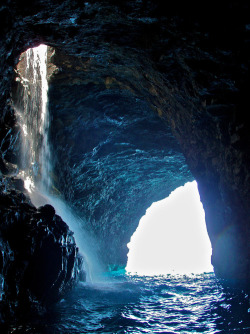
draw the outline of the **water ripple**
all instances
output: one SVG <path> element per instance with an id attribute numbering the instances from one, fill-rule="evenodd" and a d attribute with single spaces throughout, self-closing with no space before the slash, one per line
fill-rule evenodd
<path id="1" fill-rule="evenodd" d="M 173 334 L 204 333 L 208 334 L 225 333 L 240 333 L 245 334 L 250 333 L 250 326 L 249 299 L 244 293 L 235 289 L 233 290 L 223 288 L 213 274 L 202 274 L 204 275 L 178 276 L 139 277 L 133 276 L 111 276 L 109 280 L 97 284 L 79 285 L 77 289 L 58 304 L 45 319 L 33 319 L 26 323 L 13 327 L 11 333 L 29 333 L 62 334 L 99 333 L 122 334 L 156 333 Z"/>

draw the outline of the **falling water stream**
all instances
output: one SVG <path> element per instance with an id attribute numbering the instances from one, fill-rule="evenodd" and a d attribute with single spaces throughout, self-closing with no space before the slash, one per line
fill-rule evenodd
<path id="1" fill-rule="evenodd" d="M 20 163 L 21 168 L 20 175 L 24 180 L 25 186 L 31 195 L 35 195 L 35 191 L 49 192 L 51 187 L 51 155 L 48 137 L 49 123 L 49 116 L 47 107 L 48 97 L 47 64 L 47 46 L 41 44 L 39 47 L 28 49 L 23 55 L 23 73 L 19 75 L 18 80 L 22 82 L 23 92 L 15 109 L 18 117 L 20 127 L 22 131 L 22 147 Z"/>
<path id="2" fill-rule="evenodd" d="M 20 176 L 23 178 L 25 187 L 29 193 L 32 202 L 36 207 L 46 204 L 52 205 L 55 209 L 57 214 L 68 224 L 70 229 L 74 232 L 75 239 L 80 251 L 84 256 L 87 263 L 87 279 L 91 281 L 97 277 L 101 271 L 101 267 L 95 254 L 95 251 L 92 246 L 94 243 L 83 228 L 83 222 L 62 199 L 57 196 L 53 195 L 52 169 L 51 162 L 51 150 L 49 142 L 49 125 L 48 100 L 47 60 L 48 47 L 45 45 L 40 45 L 39 47 L 28 49 L 23 55 L 25 63 L 24 66 L 24 76 L 19 76 L 23 89 L 22 101 L 16 109 L 22 134 L 22 140 L 21 167 Z"/>
<path id="3" fill-rule="evenodd" d="M 124 271 L 107 273 L 108 280 L 100 282 L 93 282 L 92 276 L 99 270 L 94 249 L 95 243 L 82 228 L 83 223 L 80 218 L 75 216 L 65 202 L 59 198 L 52 195 L 51 160 L 51 155 L 48 132 L 49 126 L 49 118 L 47 104 L 48 97 L 47 68 L 47 46 L 41 45 L 36 48 L 28 50 L 25 54 L 25 70 L 23 76 L 19 76 L 23 89 L 23 95 L 16 107 L 16 111 L 22 131 L 22 147 L 20 167 L 20 175 L 24 180 L 26 189 L 29 191 L 32 202 L 37 206 L 47 203 L 52 204 L 58 213 L 74 232 L 77 245 L 88 260 L 89 268 L 89 282 L 80 285 L 44 317 L 33 317 L 24 322 L 13 324 L 10 333 L 45 333 L 49 334 L 88 333 L 166 333 L 170 334 L 205 333 L 211 334 L 220 333 L 250 333 L 249 317 L 250 309 L 248 296 L 241 290 L 224 288 L 213 273 L 202 273 L 198 275 L 167 275 L 143 276 L 129 275 Z"/>

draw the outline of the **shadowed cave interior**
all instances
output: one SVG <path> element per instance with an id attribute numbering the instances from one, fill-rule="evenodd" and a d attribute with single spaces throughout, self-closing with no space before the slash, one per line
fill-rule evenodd
<path id="1" fill-rule="evenodd" d="M 113 268 L 125 267 L 127 258 L 127 244 L 146 210 L 152 203 L 168 196 L 173 190 L 189 181 L 197 180 L 201 199 L 205 210 L 207 227 L 213 250 L 212 262 L 217 276 L 247 287 L 249 280 L 249 123 L 247 116 L 249 77 L 249 23 L 242 7 L 235 4 L 227 9 L 223 24 L 215 19 L 212 24 L 193 12 L 191 17 L 184 13 L 173 17 L 176 7 L 166 12 L 157 1 L 153 7 L 150 2 L 135 2 L 91 1 L 79 7 L 77 1 L 63 1 L 59 12 L 57 2 L 38 1 L 38 7 L 22 7 L 5 3 L 1 9 L 1 17 L 6 17 L 2 38 L 1 87 L 1 212 L 3 219 L 1 249 L 1 274 L 4 279 L 4 296 L 14 311 L 19 290 L 23 293 L 21 304 L 29 304 L 28 300 L 34 298 L 45 304 L 56 300 L 74 285 L 83 260 L 77 252 L 77 247 L 67 226 L 62 220 L 55 226 L 54 222 L 60 219 L 51 206 L 34 207 L 17 176 L 20 165 L 21 138 L 13 105 L 18 105 L 23 88 L 19 81 L 15 81 L 22 71 L 21 64 L 17 74 L 14 70 L 23 51 L 42 43 L 49 46 L 48 59 L 48 107 L 50 118 L 49 140 L 52 154 L 52 171 L 53 192 L 64 199 L 83 219 L 84 227 L 97 241 L 97 253 L 106 267 Z M 47 280 L 33 284 L 33 279 L 52 267 L 45 249 L 50 249 L 59 263 Z M 24 252 L 22 242 L 17 242 L 20 229 L 27 244 Z M 56 247 L 63 234 L 65 240 L 64 251 Z M 45 291 L 54 279 L 53 293 L 48 297 Z M 62 272 L 59 264 L 62 256 L 66 263 Z M 235 15 L 234 30 L 231 26 L 231 16 Z M 57 236 L 54 240 L 49 236 L 48 229 Z M 39 229 L 33 230 L 31 222 L 36 223 Z M 29 261 L 33 256 L 40 265 Z M 12 262 L 11 253 L 18 254 Z M 226 38 L 229 30 L 232 36 Z M 25 269 L 22 263 L 29 263 Z"/>
<path id="2" fill-rule="evenodd" d="M 110 267 L 125 267 L 127 258 L 127 245 L 139 222 L 135 217 L 140 218 L 153 201 L 158 201 L 169 195 L 171 191 L 193 179 L 177 141 L 172 134 L 167 120 L 162 120 L 148 104 L 127 90 L 113 89 L 102 83 L 98 85 L 87 82 L 85 72 L 81 73 L 81 68 L 76 59 L 65 59 L 57 50 L 49 49 L 50 61 L 47 68 L 54 70 L 49 81 L 48 106 L 50 126 L 48 135 L 52 154 L 52 193 L 66 200 L 83 219 L 84 228 L 97 240 L 97 248 L 101 262 Z M 18 99 L 23 95 L 22 81 L 25 81 L 25 56 L 21 56 L 21 61 L 17 67 L 19 76 L 13 96 L 14 105 L 20 109 L 24 108 Z M 22 144 L 22 139 L 20 135 L 19 150 Z M 63 58 L 64 62 L 60 63 Z"/>

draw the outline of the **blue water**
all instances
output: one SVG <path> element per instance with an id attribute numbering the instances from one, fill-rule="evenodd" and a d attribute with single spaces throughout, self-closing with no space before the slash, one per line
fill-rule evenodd
<path id="1" fill-rule="evenodd" d="M 224 288 L 212 273 L 192 276 L 166 276 L 150 277 L 128 276 L 121 273 L 113 272 L 107 276 L 103 282 L 92 284 L 81 284 L 64 299 L 57 304 L 50 313 L 42 318 L 29 320 L 26 324 L 14 325 L 9 333 L 46 333 L 50 334 L 87 333 L 172 333 L 250 333 L 250 308 L 248 296 L 242 290 Z"/>

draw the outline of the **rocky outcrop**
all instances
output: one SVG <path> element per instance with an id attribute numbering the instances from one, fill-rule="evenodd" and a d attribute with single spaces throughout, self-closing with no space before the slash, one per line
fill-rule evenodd
<path id="1" fill-rule="evenodd" d="M 31 5 L 29 1 L 22 3 L 5 1 L 0 9 L 3 23 L 1 53 L 6 56 L 1 59 L 1 71 L 3 78 L 0 85 L 2 159 L 10 162 L 15 163 L 15 122 L 10 106 L 10 89 L 13 68 L 21 52 L 41 41 L 56 48 L 54 59 L 59 72 L 51 80 L 51 110 L 53 117 L 52 139 L 55 149 L 55 175 L 61 192 L 84 213 L 89 227 L 97 235 L 108 241 L 113 253 L 119 253 L 118 257 L 106 257 L 107 262 L 124 262 L 126 250 L 125 244 L 150 199 L 154 200 L 167 195 L 178 183 L 178 169 L 171 176 L 173 182 L 169 182 L 169 164 L 165 165 L 165 172 L 156 164 L 151 170 L 162 170 L 154 187 L 155 173 L 149 173 L 149 160 L 139 166 L 146 166 L 144 175 L 150 175 L 145 184 L 136 177 L 127 188 L 125 174 L 130 181 L 133 173 L 126 173 L 128 164 L 122 163 L 124 168 L 113 168 L 116 164 L 104 164 L 105 156 L 118 158 L 114 142 L 121 143 L 118 138 L 120 121 L 121 134 L 125 135 L 125 115 L 131 120 L 139 115 L 140 123 L 144 115 L 150 124 L 157 115 L 167 124 L 165 135 L 170 127 L 183 153 L 192 175 L 198 182 L 201 198 L 205 209 L 207 226 L 213 249 L 213 263 L 217 274 L 222 277 L 248 282 L 250 274 L 249 265 L 249 146 L 249 121 L 247 117 L 249 82 L 249 5 L 247 1 L 236 2 L 231 0 L 221 6 L 213 1 L 194 7 L 192 1 L 184 5 L 178 1 L 167 5 L 161 1 L 94 1 L 85 2 L 40 0 Z M 159 130 L 158 125 L 152 129 L 146 124 L 144 134 L 142 129 L 134 129 L 140 135 L 133 141 L 128 140 L 130 148 L 138 142 L 141 151 L 147 152 L 145 138 L 155 137 Z M 125 236 L 120 238 L 122 251 L 114 241 L 119 234 Z M 167 152 L 171 152 L 170 147 L 177 144 L 170 138 L 170 146 L 164 144 Z M 116 106 L 116 101 L 127 106 L 122 112 Z M 190 178 L 190 173 L 182 174 L 181 183 Z M 139 99 L 139 106 L 134 115 L 132 109 Z M 71 106 L 78 116 L 69 117 Z M 101 146 L 102 136 L 111 141 Z M 71 168 L 79 181 L 71 179 Z M 111 180 L 106 178 L 109 165 Z M 72 131 L 77 123 L 77 135 Z M 130 211 L 134 218 L 132 223 L 129 217 Z M 120 189 L 127 189 L 126 195 L 123 190 L 120 197 Z M 129 134 L 133 127 L 127 126 Z M 115 131 L 109 139 L 108 133 Z M 153 146 L 158 147 L 160 139 Z M 100 124 L 105 125 L 101 131 Z M 67 186 L 62 185 L 64 179 Z"/>
<path id="2" fill-rule="evenodd" d="M 80 276 L 83 277 L 82 272 L 83 259 L 79 254 L 74 239 L 73 234 L 59 216 L 55 214 L 54 208 L 49 205 L 42 206 L 37 209 L 33 206 L 21 191 L 9 190 L 10 182 L 14 183 L 22 189 L 22 181 L 13 178 L 10 180 L 3 180 L 1 184 L 0 207 L 1 220 L 0 229 L 0 269 L 1 289 L 1 298 L 0 303 L 2 320 L 11 319 L 12 316 L 28 314 L 31 312 L 44 312 L 46 308 L 57 301 L 78 282 Z"/>

